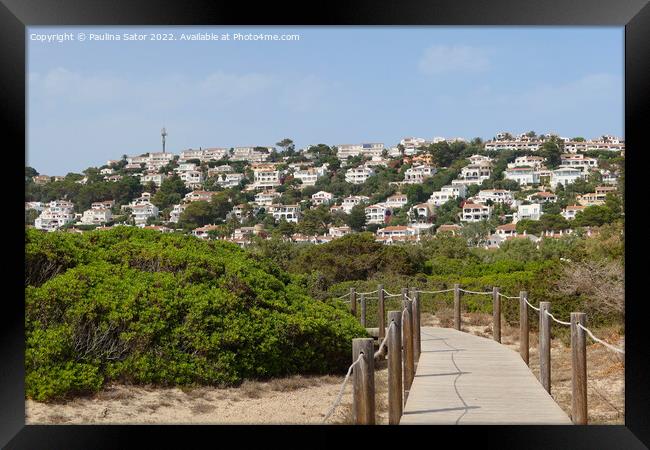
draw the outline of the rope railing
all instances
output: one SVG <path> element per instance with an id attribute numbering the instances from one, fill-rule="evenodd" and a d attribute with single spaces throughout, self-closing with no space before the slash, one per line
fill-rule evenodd
<path id="1" fill-rule="evenodd" d="M 387 330 L 386 336 L 385 336 L 378 349 L 374 354 L 374 358 L 376 359 L 382 356 L 385 345 L 387 344 L 390 333 L 390 329 L 395 326 L 395 322 L 391 322 Z"/>
<path id="2" fill-rule="evenodd" d="M 525 301 L 528 306 L 534 310 L 539 312 L 540 310 L 540 308 L 534 306 L 526 299 Z"/>
<path id="3" fill-rule="evenodd" d="M 494 293 L 491 291 L 482 292 L 467 290 L 463 289 L 459 289 L 459 291 L 466 293 L 472 294 L 483 295 L 491 295 Z"/>
<path id="4" fill-rule="evenodd" d="M 345 386 L 349 378 L 353 368 L 362 360 L 364 355 L 360 354 L 356 361 L 350 365 L 346 375 L 342 383 L 337 397 L 330 408 L 326 414 L 325 418 L 323 419 L 322 423 L 325 423 L 330 417 L 340 403 L 344 392 Z"/>
<path id="5" fill-rule="evenodd" d="M 392 294 L 387 291 L 384 288 L 383 292 L 387 295 L 384 296 L 389 297 L 397 297 L 403 295 L 401 294 Z"/>
<path id="6" fill-rule="evenodd" d="M 553 314 L 547 311 L 544 311 L 546 315 L 548 315 L 554 321 L 558 323 L 563 325 L 570 326 L 572 322 L 568 322 L 562 321 L 556 318 L 555 317 Z"/>
<path id="7" fill-rule="evenodd" d="M 606 342 L 594 336 L 592 332 L 581 324 L 576 325 L 584 330 L 593 340 L 603 345 L 609 349 L 616 352 L 621 354 L 625 354 L 625 350 L 617 348 Z"/>
<path id="8" fill-rule="evenodd" d="M 452 288 L 450 289 L 446 289 L 434 291 L 426 291 L 418 290 L 419 293 L 424 294 L 436 294 L 450 292 L 454 291 L 454 289 Z"/>
<path id="9" fill-rule="evenodd" d="M 517 296 L 509 296 L 505 295 L 500 292 L 498 292 L 498 295 L 504 298 L 511 299 L 518 299 L 521 297 Z"/>

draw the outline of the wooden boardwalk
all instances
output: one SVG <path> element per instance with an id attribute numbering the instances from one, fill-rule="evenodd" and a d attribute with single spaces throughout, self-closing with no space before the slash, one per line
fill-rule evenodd
<path id="1" fill-rule="evenodd" d="M 406 402 L 400 424 L 554 424 L 571 425 L 571 420 L 567 415 L 544 389 L 530 369 L 516 352 L 491 339 L 480 337 L 448 328 L 421 327 L 421 352 L 415 376 Z"/>

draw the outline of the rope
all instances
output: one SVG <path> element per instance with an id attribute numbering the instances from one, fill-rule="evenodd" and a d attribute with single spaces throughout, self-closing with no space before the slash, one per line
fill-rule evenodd
<path id="1" fill-rule="evenodd" d="M 345 386 L 348 380 L 354 366 L 356 366 L 362 359 L 364 355 L 359 353 L 359 356 L 355 362 L 351 364 L 348 370 L 344 380 L 342 383 L 339 393 L 335 401 L 330 408 L 322 422 L 325 423 L 329 418 L 341 401 Z"/>
<path id="2" fill-rule="evenodd" d="M 536 311 L 540 312 L 540 308 L 538 308 L 534 306 L 530 303 L 529 303 L 527 299 L 525 301 L 528 306 L 529 306 Z"/>
<path id="3" fill-rule="evenodd" d="M 378 290 L 374 290 L 376 291 L 368 292 L 362 292 L 356 293 L 359 295 L 368 295 L 376 293 L 378 293 Z"/>
<path id="4" fill-rule="evenodd" d="M 386 295 L 388 297 L 397 297 L 402 295 L 400 294 L 392 294 L 390 293 L 384 289 L 383 291 Z"/>
<path id="5" fill-rule="evenodd" d="M 551 317 L 554 321 L 563 325 L 567 325 L 570 326 L 571 324 L 570 322 L 566 322 L 556 319 L 550 312 L 546 311 L 545 310 L 545 314 Z"/>
<path id="6" fill-rule="evenodd" d="M 482 292 L 473 291 L 461 289 L 459 289 L 460 291 L 471 294 L 487 295 L 491 295 L 493 293 L 492 291 Z"/>
<path id="7" fill-rule="evenodd" d="M 408 298 L 408 295 L 404 295 L 404 298 L 410 302 L 412 303 L 413 302 L 413 298 L 412 300 L 409 296 Z"/>
<path id="8" fill-rule="evenodd" d="M 499 292 L 498 291 L 498 295 L 505 298 L 512 299 L 518 299 L 521 297 L 517 296 L 508 296 L 503 294 Z"/>
<path id="9" fill-rule="evenodd" d="M 391 328 L 391 327 L 395 326 L 395 324 L 392 320 L 389 326 L 387 331 L 386 329 L 386 335 L 380 345 L 378 349 L 374 354 L 374 358 L 377 358 L 381 356 L 384 347 L 387 342 L 389 336 L 389 332 Z"/>
<path id="10" fill-rule="evenodd" d="M 581 324 L 578 323 L 577 326 L 581 328 L 588 333 L 591 338 L 595 341 L 602 344 L 603 345 L 613 351 L 617 352 L 621 354 L 625 354 L 625 351 L 616 347 L 615 347 L 608 343 L 594 336 L 592 332 Z"/>
<path id="11" fill-rule="evenodd" d="M 452 289 L 447 289 L 435 291 L 418 291 L 419 293 L 424 294 L 435 294 L 449 292 L 454 291 L 453 287 Z"/>
<path id="12" fill-rule="evenodd" d="M 336 298 L 337 299 L 344 299 L 342 298 L 346 297 L 350 295 L 350 293 L 347 293 L 341 296 Z"/>

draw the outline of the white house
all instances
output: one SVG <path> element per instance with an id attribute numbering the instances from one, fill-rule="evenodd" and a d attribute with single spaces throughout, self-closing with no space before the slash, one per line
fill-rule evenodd
<path id="1" fill-rule="evenodd" d="M 426 165 L 420 165 L 418 166 L 412 167 L 406 170 L 404 174 L 404 183 L 409 184 L 418 184 L 423 182 L 427 178 L 433 176 L 436 172 L 436 168 Z"/>
<path id="2" fill-rule="evenodd" d="M 517 235 L 516 226 L 517 225 L 513 223 L 510 223 L 502 225 L 496 227 L 496 234 L 504 238 L 512 237 Z"/>
<path id="3" fill-rule="evenodd" d="M 222 174 L 234 172 L 232 166 L 225 164 L 227 165 L 223 165 L 212 168 L 209 168 L 207 172 L 208 177 L 212 177 L 221 175 Z"/>
<path id="4" fill-rule="evenodd" d="M 351 212 L 353 207 L 364 202 L 368 202 L 371 198 L 364 196 L 350 196 L 343 199 L 342 206 L 343 211 L 350 215 L 350 211 Z"/>
<path id="5" fill-rule="evenodd" d="M 211 201 L 212 197 L 216 192 L 205 191 L 199 190 L 194 190 L 184 196 L 184 202 L 203 201 Z"/>
<path id="6" fill-rule="evenodd" d="M 381 156 L 385 147 L 383 143 L 363 143 L 361 144 L 341 144 L 337 145 L 337 158 L 343 160 L 347 160 L 348 158 L 361 155 L 369 157 L 376 156 Z"/>
<path id="7" fill-rule="evenodd" d="M 271 164 L 259 164 L 253 166 L 254 178 L 254 182 L 253 187 L 256 189 L 271 189 L 276 187 L 280 185 L 280 171 L 276 170 L 275 165 Z"/>
<path id="8" fill-rule="evenodd" d="M 170 213 L 170 222 L 174 223 L 178 223 L 181 215 L 184 210 L 186 209 L 187 205 L 187 203 L 179 203 L 181 204 L 174 205 L 171 212 Z"/>
<path id="9" fill-rule="evenodd" d="M 279 205 L 275 204 L 267 207 L 267 212 L 274 217 L 275 220 L 278 221 L 284 219 L 288 222 L 298 223 L 301 215 L 299 205 Z"/>
<path id="10" fill-rule="evenodd" d="M 252 163 L 255 162 L 262 162 L 268 160 L 268 153 L 256 150 L 254 147 L 235 147 L 230 158 L 233 161 L 247 161 Z M 272 151 L 273 147 L 265 147 L 268 152 Z"/>
<path id="11" fill-rule="evenodd" d="M 152 182 L 159 188 L 166 177 L 166 175 L 165 174 L 153 173 L 147 173 L 142 176 L 140 180 L 141 184 L 145 185 L 146 184 Z"/>
<path id="12" fill-rule="evenodd" d="M 110 208 L 96 207 L 92 207 L 84 212 L 81 219 L 81 223 L 87 225 L 97 225 L 106 223 L 112 221 L 112 212 Z"/>
<path id="13" fill-rule="evenodd" d="M 398 193 L 390 196 L 385 200 L 384 204 L 390 208 L 400 208 L 408 203 L 408 199 L 406 194 Z"/>
<path id="14" fill-rule="evenodd" d="M 491 163 L 493 159 L 488 156 L 484 155 L 475 154 L 467 158 L 470 160 L 470 164 L 477 165 L 475 164 L 487 163 Z"/>
<path id="15" fill-rule="evenodd" d="M 374 170 L 368 167 L 363 166 L 355 168 L 351 168 L 346 171 L 345 177 L 345 181 L 349 183 L 356 184 L 362 184 L 371 176 L 375 174 Z"/>
<path id="16" fill-rule="evenodd" d="M 544 158 L 537 156 L 527 155 L 515 158 L 514 162 L 507 165 L 507 168 L 524 167 L 531 167 L 534 169 L 539 169 L 544 163 Z"/>
<path id="17" fill-rule="evenodd" d="M 487 162 L 476 164 L 471 164 L 462 168 L 459 177 L 459 179 L 463 181 L 464 184 L 481 184 L 485 180 L 489 179 L 491 172 L 491 164 Z"/>
<path id="18" fill-rule="evenodd" d="M 274 190 L 268 190 L 259 192 L 255 196 L 255 203 L 262 205 L 270 205 L 273 203 L 274 199 L 278 198 L 282 195 Z"/>
<path id="19" fill-rule="evenodd" d="M 217 184 L 221 187 L 226 188 L 230 188 L 237 187 L 245 178 L 244 174 L 240 173 L 224 173 L 217 177 Z"/>
<path id="20" fill-rule="evenodd" d="M 153 217 L 158 217 L 158 209 L 155 205 L 151 204 L 140 204 L 132 207 L 132 214 L 136 225 L 146 224 L 148 218 Z"/>
<path id="21" fill-rule="evenodd" d="M 566 207 L 566 208 L 562 210 L 561 214 L 564 218 L 568 220 L 572 220 L 575 219 L 576 214 L 586 208 L 586 206 L 580 205 L 570 205 Z"/>
<path id="22" fill-rule="evenodd" d="M 465 185 L 448 185 L 442 187 L 440 191 L 434 191 L 427 202 L 436 206 L 440 206 L 448 201 L 452 199 L 462 198 L 466 198 L 467 189 Z"/>
<path id="23" fill-rule="evenodd" d="M 328 234 L 333 237 L 341 237 L 351 233 L 352 231 L 350 227 L 348 226 L 342 226 L 338 227 L 330 227 L 328 231 Z"/>
<path id="24" fill-rule="evenodd" d="M 34 228 L 49 231 L 53 231 L 67 224 L 72 223 L 75 219 L 74 206 L 71 202 L 64 200 L 56 200 L 50 202 L 47 206 L 35 220 Z"/>
<path id="25" fill-rule="evenodd" d="M 321 178 L 327 172 L 320 167 L 318 168 L 311 168 L 303 170 L 299 170 L 293 173 L 294 178 L 302 180 L 302 187 L 310 186 L 314 186 L 319 178 Z"/>
<path id="26" fill-rule="evenodd" d="M 189 170 L 181 173 L 180 176 L 181 179 L 184 183 L 187 188 L 193 189 L 200 186 L 204 180 L 202 172 L 197 170 Z"/>
<path id="27" fill-rule="evenodd" d="M 540 191 L 529 195 L 526 198 L 527 201 L 533 202 L 552 203 L 557 201 L 557 195 L 551 192 L 544 191 Z"/>
<path id="28" fill-rule="evenodd" d="M 514 168 L 509 168 L 504 171 L 504 178 L 507 179 L 517 181 L 520 185 L 524 185 L 539 184 L 540 180 L 539 173 L 534 168 L 530 167 L 512 167 Z"/>
<path id="29" fill-rule="evenodd" d="M 193 230 L 192 233 L 195 236 L 201 239 L 207 239 L 210 237 L 209 232 L 212 231 L 218 230 L 220 227 L 217 225 L 210 224 L 202 227 L 199 227 Z"/>
<path id="30" fill-rule="evenodd" d="M 327 205 L 331 203 L 332 203 L 334 197 L 331 193 L 324 191 L 319 191 L 311 196 L 312 203 L 315 205 Z"/>
<path id="31" fill-rule="evenodd" d="M 426 223 L 432 219 L 434 215 L 434 206 L 430 203 L 423 203 L 412 206 L 409 211 L 409 216 L 413 222 Z"/>
<path id="32" fill-rule="evenodd" d="M 489 200 L 493 203 L 501 203 L 509 205 L 513 203 L 514 199 L 512 192 L 508 190 L 500 189 L 490 189 L 486 190 L 480 190 L 475 200 L 480 203 L 485 203 Z"/>
<path id="33" fill-rule="evenodd" d="M 203 150 L 202 154 L 200 157 L 201 162 L 217 161 L 222 159 L 228 155 L 228 148 L 207 148 Z"/>
<path id="34" fill-rule="evenodd" d="M 598 168 L 598 160 L 595 158 L 586 157 L 585 155 L 581 154 L 561 154 L 561 165 L 565 167 L 569 167 L 576 168 L 583 170 L 589 170 Z"/>
<path id="35" fill-rule="evenodd" d="M 517 212 L 513 216 L 513 224 L 521 220 L 539 220 L 542 214 L 541 205 L 542 204 L 536 203 L 524 205 L 524 204 L 518 206 Z"/>
<path id="36" fill-rule="evenodd" d="M 579 169 L 571 167 L 564 167 L 560 166 L 557 170 L 552 171 L 551 176 L 550 183 L 553 188 L 556 188 L 560 184 L 566 187 L 566 185 L 574 182 L 579 179 L 585 178 L 586 173 Z"/>
<path id="37" fill-rule="evenodd" d="M 383 238 L 392 237 L 392 238 L 399 237 L 415 236 L 418 234 L 418 230 L 416 228 L 407 226 L 389 226 L 377 230 L 376 235 Z"/>
<path id="38" fill-rule="evenodd" d="M 382 203 L 371 205 L 365 208 L 366 220 L 367 224 L 381 224 L 386 223 L 388 218 L 392 215 L 392 210 L 386 205 Z"/>
<path id="39" fill-rule="evenodd" d="M 491 207 L 487 205 L 483 205 L 475 203 L 467 203 L 467 202 L 463 205 L 462 210 L 461 221 L 466 222 L 476 222 L 489 219 L 491 210 Z"/>

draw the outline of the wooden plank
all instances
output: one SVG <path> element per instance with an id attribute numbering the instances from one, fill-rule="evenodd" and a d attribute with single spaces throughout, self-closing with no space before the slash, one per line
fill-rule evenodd
<path id="1" fill-rule="evenodd" d="M 571 420 L 544 389 L 518 353 L 493 340 L 476 336 L 449 328 L 422 327 L 422 350 L 416 373 L 404 409 L 400 424 L 571 424 Z"/>

